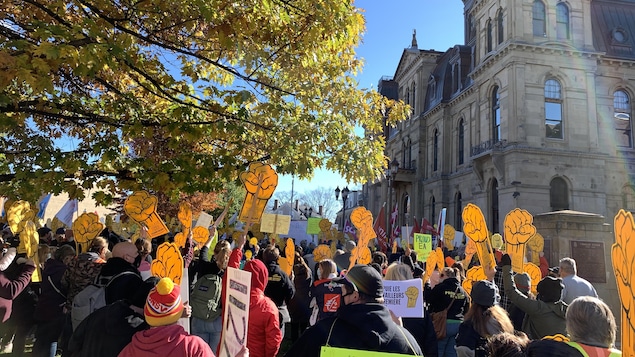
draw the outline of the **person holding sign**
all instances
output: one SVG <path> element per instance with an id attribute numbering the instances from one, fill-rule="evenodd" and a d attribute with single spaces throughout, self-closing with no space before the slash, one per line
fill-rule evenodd
<path id="1" fill-rule="evenodd" d="M 370 265 L 355 265 L 348 272 L 346 276 L 332 280 L 342 285 L 342 305 L 337 312 L 336 316 L 321 320 L 307 330 L 291 347 L 285 356 L 319 357 L 322 346 L 337 347 L 351 349 L 350 355 L 356 355 L 354 350 L 400 353 L 400 354 L 421 356 L 422 352 L 419 345 L 411 333 L 394 322 L 388 309 L 383 303 L 384 288 L 381 274 Z"/>

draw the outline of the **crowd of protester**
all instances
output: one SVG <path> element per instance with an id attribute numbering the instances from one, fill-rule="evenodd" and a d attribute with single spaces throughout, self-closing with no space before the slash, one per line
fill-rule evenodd
<path id="1" fill-rule="evenodd" d="M 409 247 L 393 253 L 373 252 L 371 264 L 349 266 L 349 258 L 356 245 L 352 240 L 339 245 L 333 257 L 316 262 L 313 252 L 317 245 L 303 241 L 296 244 L 290 276 L 277 263 L 285 250 L 264 239 L 252 247 L 245 239 L 219 238 L 212 226 L 208 241 L 199 249 L 188 239 L 181 252 L 189 272 L 190 301 L 181 301 L 180 286 L 168 278 L 159 279 L 150 275 L 150 265 L 160 241 L 170 240 L 171 235 L 152 240 L 141 237 L 132 242 L 106 230 L 83 252 L 77 252 L 71 230 L 61 229 L 54 232 L 45 227 L 40 230 L 39 262 L 42 274 L 39 283 L 30 282 L 36 263 L 15 251 L 20 239 L 6 228 L 1 231 L 5 248 L 0 261 L 0 283 L 1 347 L 15 356 L 24 356 L 28 339 L 33 341 L 31 355 L 44 357 L 67 356 L 215 356 L 221 351 L 225 273 L 228 267 L 242 269 L 252 274 L 246 346 L 238 356 L 274 357 L 279 356 L 320 356 L 322 346 L 410 355 L 443 357 L 526 356 L 616 356 L 615 341 L 617 328 L 613 314 L 590 283 L 577 275 L 576 262 L 570 258 L 561 259 L 556 270 L 543 267 L 536 297 L 529 291 L 532 284 L 529 274 L 512 272 L 510 256 L 497 251 L 497 265 L 493 268 L 482 267 L 487 279 L 473 282 L 470 293 L 463 288 L 466 268 L 460 262 L 433 272 L 423 283 L 424 309 L 420 317 L 398 317 L 384 305 L 384 281 L 420 279 L 427 275 L 425 265 Z M 82 296 L 94 284 L 104 287 L 104 306 L 88 313 L 78 307 Z M 443 331 L 436 331 L 432 316 L 445 314 Z M 183 317 L 190 317 L 189 334 L 178 321 Z M 251 250 L 253 259 L 245 259 L 245 250 Z"/>

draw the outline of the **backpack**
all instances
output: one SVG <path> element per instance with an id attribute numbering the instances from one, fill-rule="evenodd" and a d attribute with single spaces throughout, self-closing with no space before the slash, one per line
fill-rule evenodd
<path id="1" fill-rule="evenodd" d="M 71 317 L 73 332 L 85 318 L 93 312 L 102 307 L 106 306 L 105 293 L 107 287 L 117 278 L 124 275 L 137 273 L 130 271 L 125 271 L 110 277 L 102 277 L 98 276 L 95 281 L 87 286 L 82 290 L 73 298 L 71 312 Z"/>
<path id="2" fill-rule="evenodd" d="M 222 277 L 216 274 L 207 274 L 197 279 L 190 295 L 190 305 L 192 309 L 192 316 L 202 320 L 211 321 L 219 317 L 222 311 L 221 306 Z"/>

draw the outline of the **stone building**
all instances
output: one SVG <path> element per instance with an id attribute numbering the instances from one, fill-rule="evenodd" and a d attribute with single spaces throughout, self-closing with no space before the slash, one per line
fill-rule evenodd
<path id="1" fill-rule="evenodd" d="M 412 117 L 393 128 L 386 128 L 386 153 L 394 172 L 383 179 L 364 185 L 365 205 L 376 217 L 385 201 L 389 207 L 399 206 L 398 224 L 411 226 L 414 218 L 434 221 L 442 208 L 447 208 L 447 222 L 460 229 L 462 209 L 469 201 L 481 207 L 491 232 L 500 232 L 506 213 L 516 207 L 524 208 L 535 215 L 562 210 L 582 211 L 601 215 L 611 221 L 620 208 L 635 210 L 635 155 L 632 129 L 633 99 L 635 92 L 635 1 L 631 0 L 464 0 L 465 42 L 443 52 L 419 49 L 414 34 L 411 47 L 404 50 L 393 77 L 380 79 L 378 89 L 386 96 L 403 100 L 413 107 Z"/>

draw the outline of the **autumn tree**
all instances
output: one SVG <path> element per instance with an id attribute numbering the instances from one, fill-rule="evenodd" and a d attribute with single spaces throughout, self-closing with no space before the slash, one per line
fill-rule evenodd
<path id="1" fill-rule="evenodd" d="M 278 174 L 291 173 L 306 179 L 320 166 L 341 173 L 349 182 L 377 178 L 386 162 L 382 133 L 383 117 L 391 124 L 406 117 L 408 109 L 404 103 L 387 100 L 373 90 L 361 90 L 353 77 L 362 70 L 362 61 L 354 54 L 364 29 L 363 13 L 349 1 L 331 0 L 310 1 L 264 0 L 148 0 L 144 1 L 66 0 L 0 0 L 0 158 L 0 195 L 35 201 L 42 192 L 66 192 L 72 197 L 83 198 L 85 188 L 99 187 L 94 198 L 108 204 L 116 194 L 141 189 L 164 193 L 173 200 L 183 193 L 215 192 L 234 179 L 251 162 L 262 159 L 275 166 Z M 366 136 L 355 135 L 355 127 L 364 127 Z"/>

